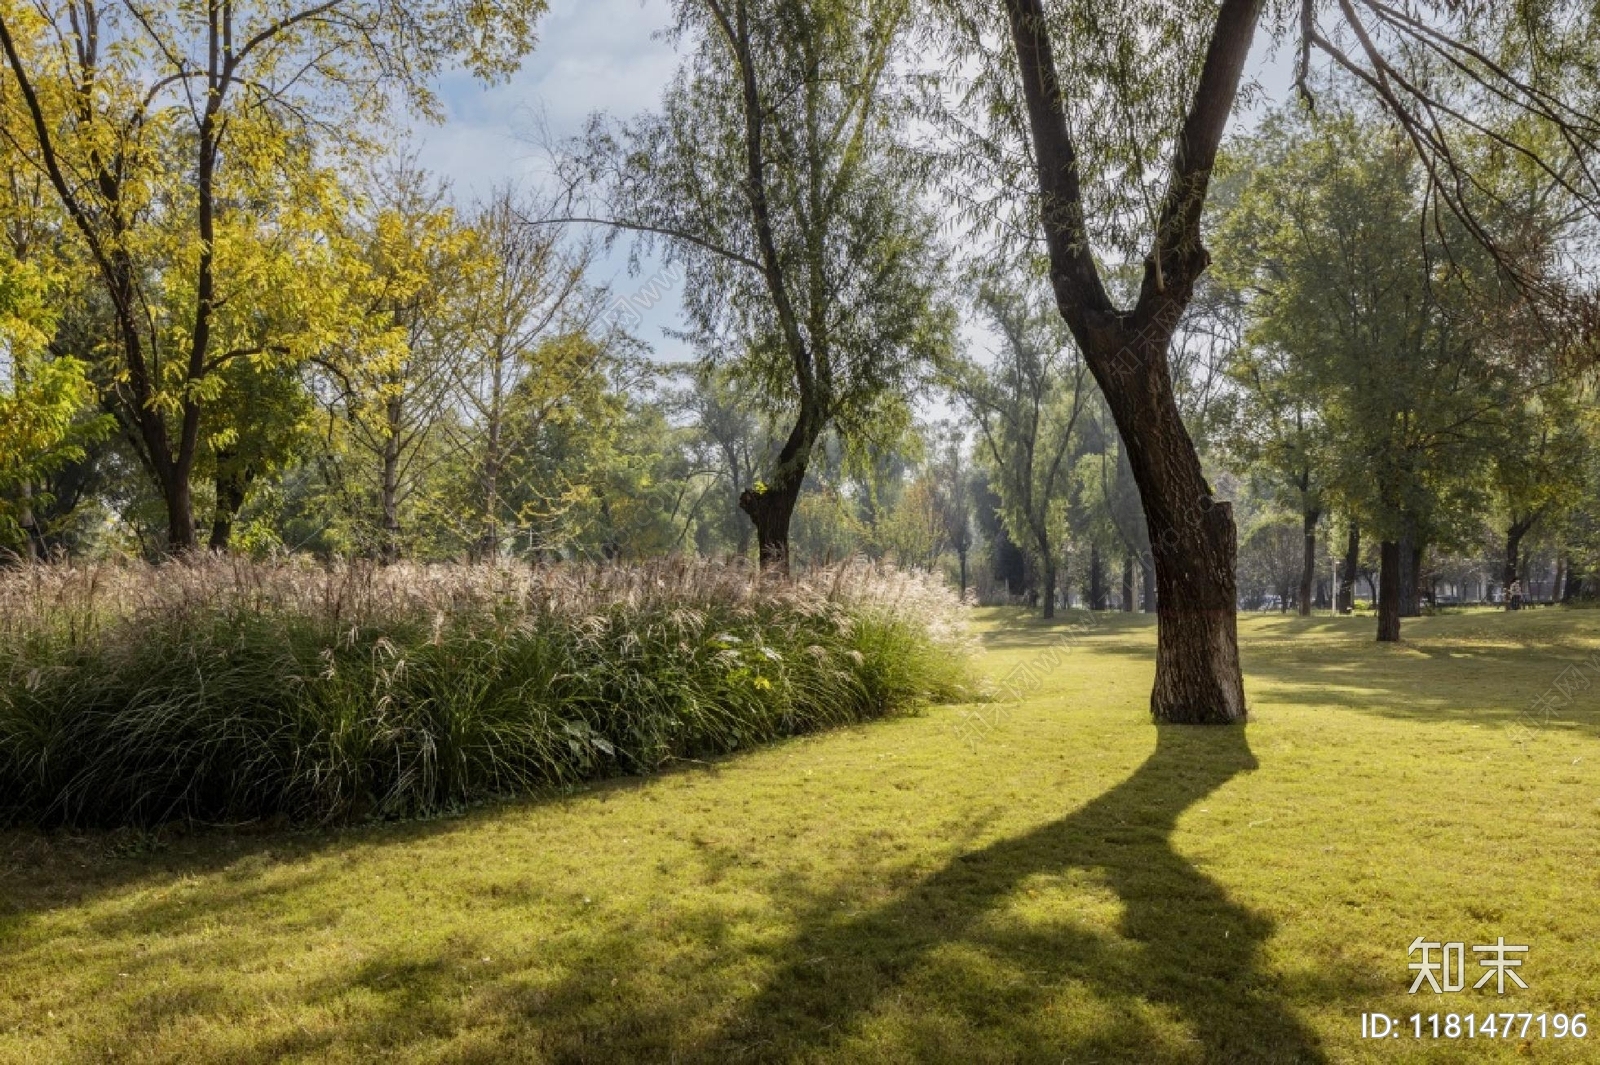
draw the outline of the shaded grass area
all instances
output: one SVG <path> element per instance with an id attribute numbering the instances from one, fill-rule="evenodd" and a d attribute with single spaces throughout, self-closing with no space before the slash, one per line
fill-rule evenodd
<path id="1" fill-rule="evenodd" d="M 1059 618 L 1055 626 L 988 611 L 983 665 L 997 681 L 1034 676 L 1022 698 L 846 728 L 645 780 L 605 782 L 563 799 L 476 810 L 460 818 L 329 832 L 67 837 L 0 836 L 0 1061 L 635 1061 L 1264 1062 L 1593 1060 L 1592 1041 L 1361 1041 L 1359 1012 L 1586 1011 L 1600 1008 L 1600 679 L 1544 716 L 1526 713 L 1565 671 L 1600 651 L 1600 615 L 1538 611 L 1408 621 L 1405 645 L 1373 645 L 1370 620 L 1251 618 L 1240 622 L 1254 722 L 1243 730 L 1154 729 L 1146 719 L 1153 629 L 1144 617 Z M 1406 946 L 1414 938 L 1529 943 L 1524 991 L 1409 997 Z"/>

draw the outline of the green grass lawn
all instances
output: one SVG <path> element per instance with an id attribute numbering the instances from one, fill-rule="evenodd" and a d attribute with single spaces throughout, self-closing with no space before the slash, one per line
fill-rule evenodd
<path id="1" fill-rule="evenodd" d="M 1600 612 L 1530 611 L 1407 620 L 1404 645 L 1376 646 L 1371 619 L 1241 619 L 1252 722 L 1245 730 L 1158 729 L 1147 721 L 1154 629 L 1145 617 L 1062 618 L 1052 625 L 985 611 L 983 669 L 999 680 L 1028 677 L 1025 696 L 803 738 L 720 762 L 438 820 L 325 832 L 214 829 L 176 837 L 0 835 L 0 1061 L 531 1061 L 1138 1062 L 1600 1060 L 1600 672 L 1581 682 L 1562 670 L 1600 653 Z M 1359 1013 L 1482 1012 L 1588 1012 L 1589 1040 L 1362 1041 Z M 1420 936 L 1472 945 L 1502 937 L 1532 946 L 1521 971 L 1529 990 L 1408 996 L 1407 945 Z M 1557 682 L 1558 717 L 1531 712 Z"/>

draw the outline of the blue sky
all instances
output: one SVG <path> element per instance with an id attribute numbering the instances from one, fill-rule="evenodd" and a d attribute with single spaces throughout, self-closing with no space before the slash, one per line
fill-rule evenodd
<path id="1" fill-rule="evenodd" d="M 587 116 L 600 110 L 622 118 L 654 107 L 676 64 L 672 49 L 656 36 L 671 20 L 668 0 L 551 0 L 550 11 L 541 23 L 539 48 L 508 83 L 487 88 L 465 74 L 450 74 L 439 88 L 448 119 L 440 126 L 417 126 L 414 136 L 421 163 L 451 181 L 458 197 L 466 202 L 505 182 L 539 183 L 545 165 L 532 133 L 542 122 L 557 139 L 579 133 Z M 681 361 L 692 357 L 684 344 L 663 333 L 679 324 L 680 305 L 674 286 L 667 285 L 666 298 L 644 312 L 635 332 L 654 348 L 657 361 Z M 1261 39 L 1252 54 L 1251 75 L 1261 81 L 1267 99 L 1282 99 L 1290 84 L 1290 49 L 1271 56 L 1268 41 Z M 595 279 L 623 296 L 641 289 L 660 264 L 646 260 L 641 276 L 629 275 L 626 247 L 619 243 Z"/>

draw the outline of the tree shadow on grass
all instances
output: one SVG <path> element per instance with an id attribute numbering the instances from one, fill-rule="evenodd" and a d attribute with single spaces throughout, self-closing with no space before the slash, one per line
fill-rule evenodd
<path id="1" fill-rule="evenodd" d="M 829 1056 L 885 1006 L 913 1008 L 907 1050 L 918 1060 L 957 1060 L 958 1051 L 935 1029 L 914 1030 L 946 1009 L 958 1013 L 966 1034 L 1007 1060 L 1177 1060 L 1219 1062 L 1323 1062 L 1316 1036 L 1293 1015 L 1261 956 L 1272 922 L 1229 899 L 1227 892 L 1171 846 L 1178 816 L 1241 772 L 1257 767 L 1242 728 L 1205 729 L 1161 727 L 1155 752 L 1132 776 L 1065 818 L 960 857 L 890 904 L 853 918 L 819 914 L 784 949 L 779 971 L 707 1042 L 688 1056 L 700 1060 L 772 1060 Z M 1044 925 L 999 914 L 1027 888 L 1087 874 L 1109 888 L 1121 906 L 1120 937 L 1110 938 L 1073 925 Z M 1106 1022 L 1068 1036 L 1045 1020 L 1050 998 L 1074 988 L 1089 991 Z M 1152 1012 L 1181 1023 L 1190 1036 L 1162 1056 L 1163 1036 L 1152 1027 Z M 995 962 L 1029 974 L 1023 982 L 994 980 Z"/>

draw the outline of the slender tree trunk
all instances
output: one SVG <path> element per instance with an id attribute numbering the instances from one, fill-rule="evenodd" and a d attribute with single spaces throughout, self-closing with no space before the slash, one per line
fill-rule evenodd
<path id="1" fill-rule="evenodd" d="M 1136 610 L 1135 591 L 1134 561 L 1131 553 L 1125 553 L 1123 562 L 1122 581 L 1122 610 L 1127 613 Z"/>
<path id="2" fill-rule="evenodd" d="M 1141 608 L 1144 613 L 1155 613 L 1157 609 L 1154 568 L 1153 562 L 1148 554 L 1141 554 L 1140 559 L 1142 604 Z"/>
<path id="3" fill-rule="evenodd" d="M 1310 616 L 1312 608 L 1313 587 L 1315 583 L 1316 549 L 1316 526 L 1320 516 L 1319 511 L 1310 511 L 1303 514 L 1303 560 L 1299 586 L 1298 612 L 1300 616 Z"/>
<path id="4" fill-rule="evenodd" d="M 964 603 L 968 582 L 968 548 L 962 546 L 958 551 L 960 590 L 960 598 Z"/>
<path id="5" fill-rule="evenodd" d="M 497 360 L 493 369 L 493 386 L 487 430 L 483 469 L 485 521 L 480 548 L 480 561 L 498 562 L 501 534 L 498 523 L 499 511 L 498 483 L 501 464 L 502 378 L 501 361 Z"/>
<path id="6" fill-rule="evenodd" d="M 1380 587 L 1378 591 L 1378 628 L 1377 641 L 1382 642 L 1397 642 L 1400 638 L 1400 602 L 1401 590 L 1400 571 L 1403 552 L 1399 541 L 1385 540 L 1380 545 Z"/>
<path id="7" fill-rule="evenodd" d="M 1566 579 L 1568 566 L 1568 559 L 1567 552 L 1563 549 L 1558 555 L 1555 575 L 1550 593 L 1550 604 L 1560 603 L 1564 597 L 1564 587 Z"/>
<path id="8" fill-rule="evenodd" d="M 1105 608 L 1105 597 L 1102 561 L 1097 543 L 1091 542 L 1087 595 L 1088 603 L 1091 610 L 1097 611 Z"/>
<path id="9" fill-rule="evenodd" d="M 19 516 L 19 524 L 24 537 L 26 556 L 29 561 L 38 562 L 43 556 L 43 538 L 37 526 L 37 519 L 32 505 L 33 497 L 33 487 L 31 482 L 25 480 L 21 486 L 21 508 Z"/>
<path id="10" fill-rule="evenodd" d="M 1360 538 L 1359 527 L 1353 519 L 1350 524 L 1337 595 L 1337 609 L 1342 615 L 1353 612 L 1354 588 L 1359 564 Z"/>
<path id="11" fill-rule="evenodd" d="M 397 562 L 400 556 L 400 539 L 401 529 L 398 510 L 400 457 L 400 438 L 403 411 L 400 398 L 391 398 L 387 405 L 388 431 L 384 441 L 381 489 L 383 540 L 381 547 L 381 560 L 387 563 Z"/>

